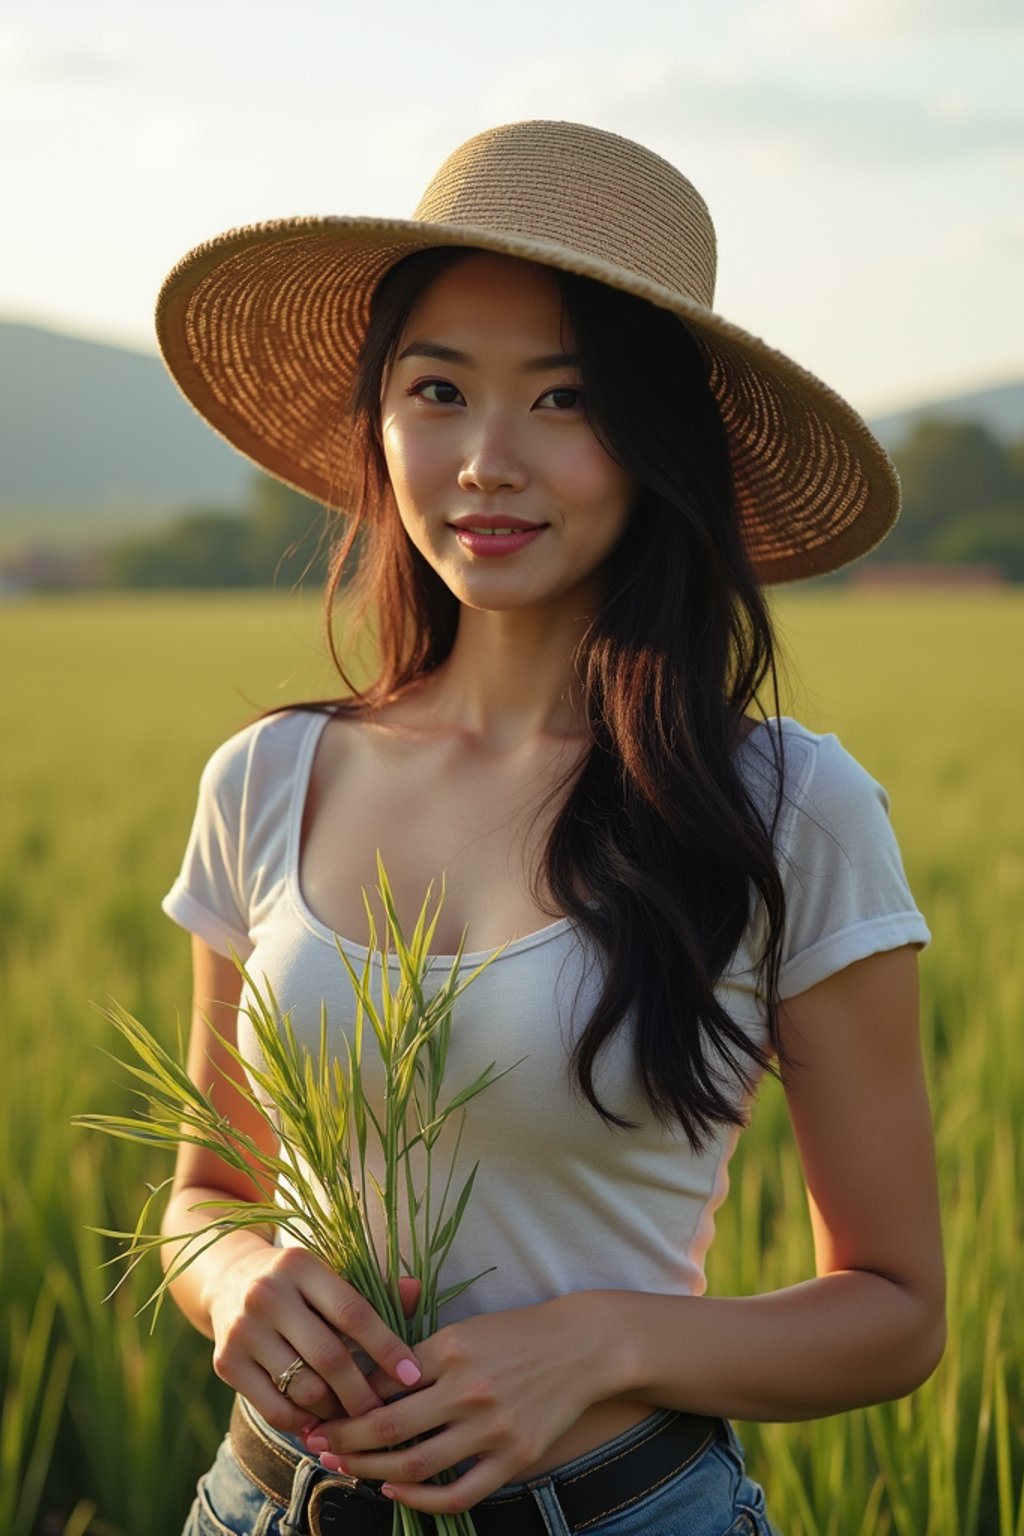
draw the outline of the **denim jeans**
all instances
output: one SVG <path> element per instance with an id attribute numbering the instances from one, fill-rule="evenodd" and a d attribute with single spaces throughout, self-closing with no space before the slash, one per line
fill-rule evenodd
<path id="1" fill-rule="evenodd" d="M 724 1433 L 673 1477 L 618 1511 L 587 1526 L 587 1536 L 779 1536 L 765 1514 L 764 1490 L 746 1475 L 742 1447 L 731 1425 L 724 1423 Z M 183 1536 L 305 1536 L 308 1528 L 304 1513 L 315 1484 L 327 1475 L 298 1443 L 261 1423 L 261 1427 L 296 1458 L 291 1505 L 284 1511 L 243 1474 L 225 1438 L 212 1468 L 201 1480 Z M 531 1484 L 531 1491 L 551 1536 L 572 1536 L 557 1500 L 552 1477 L 571 1476 L 618 1455 L 671 1414 L 660 1409 L 642 1423 Z"/>

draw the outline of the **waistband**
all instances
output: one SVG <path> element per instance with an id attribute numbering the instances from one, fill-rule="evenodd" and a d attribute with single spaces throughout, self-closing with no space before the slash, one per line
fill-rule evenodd
<path id="1" fill-rule="evenodd" d="M 579 1532 L 628 1507 L 680 1473 L 716 1439 L 726 1437 L 725 1421 L 715 1418 L 658 1410 L 631 1430 L 595 1450 L 526 1484 L 508 1485 L 474 1506 L 471 1513 L 477 1536 L 547 1536 L 548 1528 L 532 1491 L 547 1486 L 556 1497 L 571 1531 Z M 390 1536 L 394 1504 L 379 1494 L 379 1484 L 327 1472 L 310 1484 L 306 1516 L 312 1536 Z M 231 1415 L 230 1433 L 233 1452 L 246 1477 L 284 1509 L 291 1504 L 295 1469 L 311 1459 L 273 1431 L 237 1397 Z M 429 1517 L 421 1517 L 427 1531 L 434 1527 Z"/>

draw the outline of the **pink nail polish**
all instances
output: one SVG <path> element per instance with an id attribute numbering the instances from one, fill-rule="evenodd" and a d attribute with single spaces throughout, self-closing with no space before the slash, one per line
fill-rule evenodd
<path id="1" fill-rule="evenodd" d="M 338 1457 L 330 1453 L 325 1452 L 319 1456 L 320 1463 L 325 1469 L 331 1472 L 336 1472 L 345 1473 L 345 1468 Z"/>
<path id="2" fill-rule="evenodd" d="M 407 1359 L 400 1362 L 396 1368 L 396 1374 L 403 1384 L 411 1387 L 421 1380 L 422 1372 L 413 1360 Z"/>
<path id="3" fill-rule="evenodd" d="M 329 1451 L 329 1442 L 323 1435 L 311 1434 L 306 1441 L 307 1447 L 311 1453 L 318 1455 L 322 1452 Z"/>
<path id="4" fill-rule="evenodd" d="M 389 1484 L 382 1484 L 380 1488 L 380 1493 L 388 1499 L 394 1500 L 395 1496 L 394 1491 Z"/>

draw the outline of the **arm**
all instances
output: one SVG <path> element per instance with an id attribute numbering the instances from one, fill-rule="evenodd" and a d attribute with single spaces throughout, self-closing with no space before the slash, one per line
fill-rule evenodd
<path id="1" fill-rule="evenodd" d="M 171 1287 L 174 1299 L 193 1325 L 214 1341 L 214 1366 L 219 1376 L 245 1395 L 273 1425 L 291 1433 L 328 1414 L 366 1412 L 382 1402 L 352 1358 L 341 1335 L 359 1345 L 398 1384 L 401 1364 L 419 1374 L 410 1352 L 353 1288 L 302 1248 L 278 1248 L 258 1229 L 226 1233 L 196 1259 Z M 194 995 L 188 1066 L 192 1079 L 209 1088 L 217 1107 L 234 1127 L 265 1147 L 271 1134 L 264 1120 L 239 1091 L 244 1075 L 218 1036 L 235 1043 L 242 980 L 235 966 L 198 937 L 193 939 Z M 265 1201 L 273 1192 L 261 1189 L 255 1171 L 248 1179 L 207 1150 L 183 1142 L 162 1229 L 168 1235 L 185 1235 L 209 1223 L 211 1212 L 194 1210 L 199 1201 Z M 294 1377 L 286 1399 L 273 1383 L 298 1355 L 309 1365 Z M 187 1240 L 163 1249 L 165 1267 L 187 1247 Z"/>
<path id="2" fill-rule="evenodd" d="M 187 1066 L 192 1080 L 209 1089 L 217 1108 L 236 1129 L 249 1135 L 261 1146 L 268 1146 L 267 1127 L 238 1091 L 242 1072 L 213 1032 L 236 1042 L 236 1014 L 243 981 L 235 966 L 195 936 L 192 943 L 193 967 L 192 1019 Z M 262 1199 L 273 1192 L 260 1189 L 256 1176 L 244 1181 L 238 1171 L 201 1148 L 184 1143 L 179 1148 L 170 1198 L 163 1217 L 162 1230 L 165 1235 L 178 1235 L 201 1229 L 210 1219 L 210 1212 L 193 1210 L 197 1202 L 222 1198 L 227 1202 Z M 229 1256 L 265 1252 L 270 1245 L 268 1237 L 254 1230 L 227 1235 L 193 1262 L 171 1287 L 171 1294 L 192 1325 L 212 1340 L 214 1336 L 206 1287 L 209 1275 L 218 1276 Z M 165 1271 L 187 1245 L 168 1243 L 162 1251 Z"/>
<path id="3" fill-rule="evenodd" d="M 515 1312 L 474 1318 L 444 1330 L 418 1349 L 424 1386 L 409 1397 L 350 1423 L 325 1426 L 332 1449 L 355 1475 L 389 1479 L 401 1501 L 427 1511 L 465 1507 L 519 1474 L 591 1403 L 619 1395 L 706 1415 L 776 1420 L 815 1417 L 902 1395 L 924 1382 L 941 1357 L 945 1334 L 943 1265 L 931 1123 L 918 1039 L 916 953 L 908 947 L 861 960 L 785 1004 L 780 1022 L 784 1043 L 801 1064 L 783 1079 L 808 1189 L 815 1239 L 818 1277 L 772 1293 L 736 1298 L 675 1297 L 623 1292 L 586 1292 Z M 446 1488 L 418 1486 L 420 1479 L 475 1453 L 478 1465 Z M 370 1447 L 396 1443 L 447 1424 L 431 1445 L 410 1452 L 376 1453 Z"/>
<path id="4" fill-rule="evenodd" d="M 638 1321 L 623 1338 L 623 1370 L 631 1393 L 691 1411 L 751 1419 L 800 1419 L 833 1413 L 905 1395 L 925 1381 L 940 1360 L 945 1339 L 943 1258 L 931 1120 L 919 1046 L 916 954 L 908 947 L 861 960 L 785 1004 L 780 1021 L 783 1042 L 800 1063 L 783 1081 L 805 1177 L 814 1232 L 817 1278 L 769 1294 L 737 1298 L 634 1298 Z"/>

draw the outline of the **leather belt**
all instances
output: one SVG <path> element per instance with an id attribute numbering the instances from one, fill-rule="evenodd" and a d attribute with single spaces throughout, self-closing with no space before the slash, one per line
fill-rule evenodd
<path id="1" fill-rule="evenodd" d="M 626 1508 L 682 1471 L 725 1429 L 721 1419 L 679 1413 L 654 1424 L 648 1433 L 605 1461 L 575 1473 L 543 1475 L 533 1486 L 550 1485 L 572 1532 L 583 1532 L 604 1518 Z M 326 1472 L 312 1487 L 306 1512 L 312 1536 L 391 1536 L 394 1504 L 378 1493 L 380 1485 Z M 290 1506 L 295 1469 L 303 1457 L 267 1434 L 253 1420 L 238 1397 L 231 1415 L 230 1433 L 233 1451 L 246 1477 L 283 1508 Z M 470 1511 L 478 1536 L 547 1536 L 547 1527 L 528 1484 L 510 1493 L 498 1491 Z M 428 1531 L 433 1524 L 429 1517 L 421 1517 Z"/>

